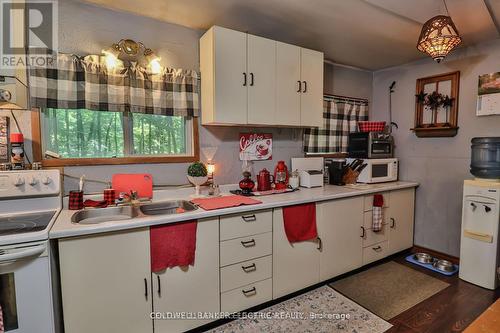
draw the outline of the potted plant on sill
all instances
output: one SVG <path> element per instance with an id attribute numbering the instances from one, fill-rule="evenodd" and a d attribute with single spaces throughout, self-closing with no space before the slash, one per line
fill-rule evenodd
<path id="1" fill-rule="evenodd" d="M 204 184 L 208 181 L 208 174 L 206 166 L 202 163 L 202 162 L 198 161 L 193 163 L 188 167 L 188 175 L 187 177 L 190 182 L 194 185 L 195 185 L 195 193 L 194 197 L 199 197 L 201 196 L 200 191 L 200 186 Z"/>

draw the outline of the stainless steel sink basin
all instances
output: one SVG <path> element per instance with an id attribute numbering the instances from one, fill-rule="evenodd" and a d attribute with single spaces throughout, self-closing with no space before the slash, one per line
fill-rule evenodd
<path id="1" fill-rule="evenodd" d="M 95 224 L 112 221 L 128 220 L 138 216 L 139 214 L 138 209 L 132 206 L 117 206 L 119 207 L 114 207 L 94 209 L 81 210 L 72 215 L 71 221 L 74 223 L 83 224 Z"/>
<path id="2" fill-rule="evenodd" d="M 142 204 L 139 208 L 142 214 L 147 215 L 166 215 L 177 214 L 185 212 L 192 211 L 197 209 L 197 207 L 188 201 L 184 200 L 173 200 L 171 201 L 166 201 L 147 204 Z"/>

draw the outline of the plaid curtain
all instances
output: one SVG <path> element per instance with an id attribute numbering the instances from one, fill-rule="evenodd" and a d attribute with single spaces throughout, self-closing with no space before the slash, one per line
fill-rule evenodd
<path id="1" fill-rule="evenodd" d="M 54 65 L 50 67 L 35 67 L 30 69 L 30 93 L 32 106 L 44 108 L 83 109 L 99 111 L 132 112 L 173 116 L 199 116 L 198 81 L 198 75 L 197 71 L 165 68 L 158 74 L 151 74 L 141 67 L 134 66 L 113 70 L 108 70 L 103 57 L 95 55 L 90 55 L 82 58 L 75 55 L 59 54 Z"/>
<path id="2" fill-rule="evenodd" d="M 324 110 L 323 111 L 323 126 L 320 128 L 307 128 L 304 132 L 304 153 L 332 153 L 347 152 L 348 138 L 350 132 L 356 132 L 358 121 L 364 121 L 368 120 L 368 103 L 361 100 L 357 101 L 338 98 L 328 98 L 323 101 Z"/>

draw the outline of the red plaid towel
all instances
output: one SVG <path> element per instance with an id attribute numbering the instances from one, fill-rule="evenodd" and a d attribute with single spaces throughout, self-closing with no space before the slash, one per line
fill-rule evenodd
<path id="1" fill-rule="evenodd" d="M 382 230 L 383 216 L 383 206 L 384 202 L 383 197 L 381 194 L 375 194 L 374 197 L 373 201 L 372 220 L 372 231 L 374 232 L 378 232 Z"/>

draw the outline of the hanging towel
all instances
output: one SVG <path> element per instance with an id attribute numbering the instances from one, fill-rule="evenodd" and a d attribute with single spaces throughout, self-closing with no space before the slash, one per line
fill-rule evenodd
<path id="1" fill-rule="evenodd" d="M 317 238 L 316 215 L 316 207 L 315 203 L 309 203 L 307 204 L 296 205 L 283 208 L 283 216 L 285 233 L 290 243 L 309 240 Z"/>
<path id="2" fill-rule="evenodd" d="M 196 242 L 197 220 L 174 224 L 170 224 L 159 226 L 154 226 L 150 228 L 151 268 L 153 272 L 158 272 L 171 267 L 193 265 L 195 258 Z"/>
<path id="3" fill-rule="evenodd" d="M 373 198 L 372 222 L 372 231 L 374 232 L 378 232 L 382 230 L 383 216 L 383 210 L 384 200 L 383 195 L 379 194 L 375 194 Z"/>
<path id="4" fill-rule="evenodd" d="M 211 210 L 225 208 L 234 207 L 244 205 L 251 205 L 263 203 L 261 201 L 257 200 L 251 198 L 238 195 L 225 195 L 220 197 L 210 198 L 204 198 L 194 199 L 190 201 L 205 210 Z"/>
<path id="5" fill-rule="evenodd" d="M 0 333 L 4 333 L 4 328 L 3 315 L 3 311 L 1 305 L 0 306 Z"/>

